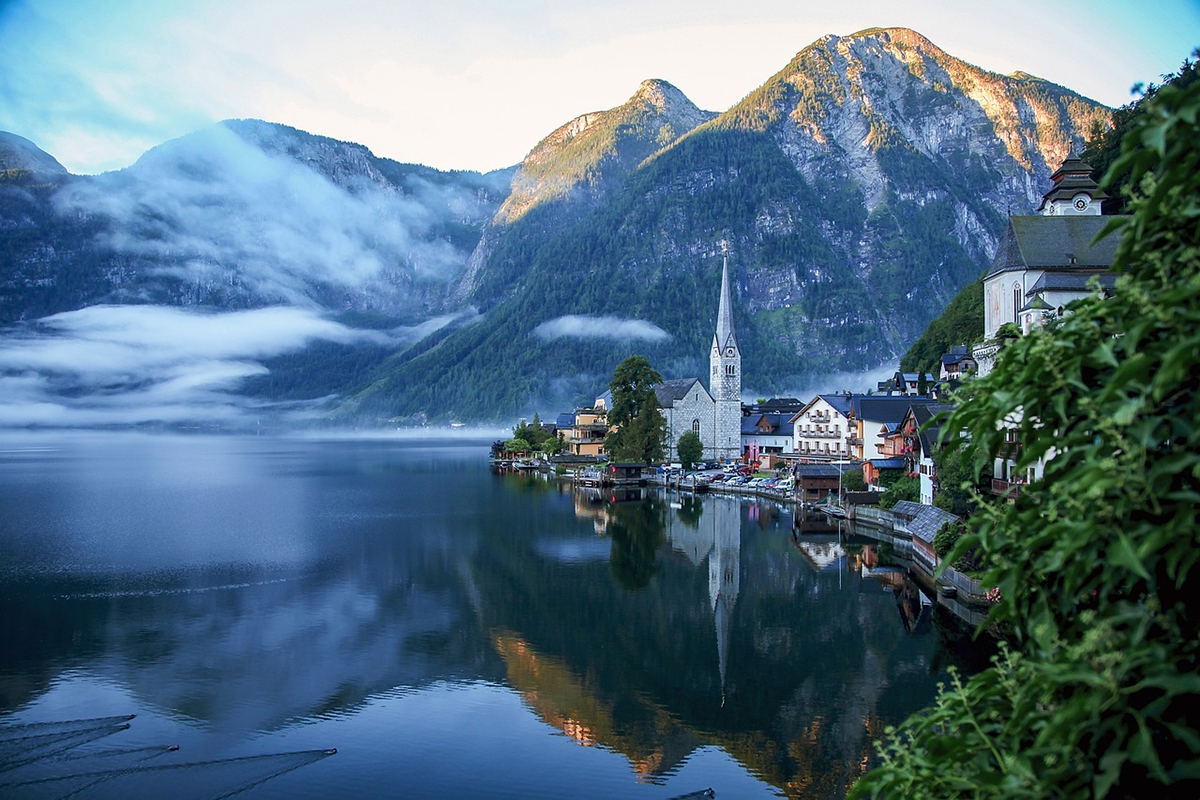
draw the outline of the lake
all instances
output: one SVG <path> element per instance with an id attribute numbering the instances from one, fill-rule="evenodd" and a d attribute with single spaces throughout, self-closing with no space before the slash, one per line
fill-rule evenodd
<path id="1" fill-rule="evenodd" d="M 488 441 L 467 439 L 226 437 L 119 433 L 9 433 L 0 439 L 0 795 L 18 797 L 221 797 L 359 797 L 671 798 L 712 787 L 717 797 L 838 798 L 870 762 L 874 737 L 931 701 L 950 664 L 974 672 L 982 659 L 967 630 L 933 608 L 878 547 L 772 503 L 740 498 L 574 492 L 559 482 L 489 471 Z"/>

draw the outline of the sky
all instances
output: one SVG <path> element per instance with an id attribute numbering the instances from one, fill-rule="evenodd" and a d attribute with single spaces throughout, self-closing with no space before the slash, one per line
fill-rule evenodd
<path id="1" fill-rule="evenodd" d="M 198 4 L 153 0 L 0 0 L 0 129 L 29 138 L 74 173 L 89 174 L 126 167 L 148 148 L 227 118 L 258 118 L 365 145 L 379 156 L 446 169 L 492 170 L 518 163 L 546 134 L 578 115 L 621 105 L 649 78 L 667 79 L 705 110 L 724 111 L 785 66 L 798 51 L 825 34 L 845 35 L 870 27 L 900 26 L 915 29 L 952 55 L 999 73 L 1024 70 L 1112 106 L 1128 103 L 1133 83 L 1157 81 L 1182 63 L 1200 43 L 1200 0 L 1095 0 L 1086 4 L 1047 3 L 1042 0 L 972 3 L 961 0 L 843 0 L 835 3 L 798 0 L 534 0 L 446 0 L 440 3 L 410 0 L 210 0 Z"/>

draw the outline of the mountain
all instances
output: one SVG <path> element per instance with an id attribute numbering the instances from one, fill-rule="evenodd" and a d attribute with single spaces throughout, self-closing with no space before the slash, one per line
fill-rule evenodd
<path id="1" fill-rule="evenodd" d="M 37 173 L 64 174 L 68 171 L 52 156 L 42 150 L 29 140 L 8 132 L 0 131 L 0 169 L 8 173 L 20 172 Z M 6 176 L 13 180 L 18 176 L 13 174 Z"/>
<path id="2" fill-rule="evenodd" d="M 240 387 L 263 403 L 333 396 L 325 413 L 356 423 L 432 418 L 499 420 L 591 402 L 624 356 L 642 351 L 665 377 L 705 376 L 723 255 L 729 258 L 747 393 L 787 393 L 808 377 L 894 362 L 956 294 L 986 268 L 1006 214 L 1032 210 L 1070 144 L 1109 124 L 1111 110 L 1062 87 L 1025 74 L 997 75 L 957 60 L 911 30 L 894 28 L 821 38 L 724 114 L 702 110 L 662 79 L 643 82 L 625 105 L 580 116 L 547 135 L 516 168 L 486 175 L 438 171 L 379 158 L 360 146 L 254 120 L 232 120 L 152 149 L 126 171 L 79 177 L 46 167 L 37 175 L 10 171 L 0 187 L 0 324 L 96 305 L 138 303 L 221 310 L 290 306 L 390 335 L 388 347 L 316 340 L 300 350 L 253 356 L 267 368 Z M 29 164 L 40 151 L 27 142 L 5 158 Z"/>
<path id="3" fill-rule="evenodd" d="M 824 36 L 730 110 L 718 115 L 667 113 L 693 107 L 669 91 L 662 111 L 640 100 L 646 86 L 621 108 L 582 117 L 546 138 L 516 172 L 540 191 L 514 192 L 507 203 L 522 213 L 502 213 L 490 222 L 457 294 L 485 312 L 481 322 L 432 339 L 391 360 L 357 401 L 360 412 L 514 416 L 533 407 L 566 407 L 602 390 L 616 362 L 639 350 L 667 377 L 703 376 L 715 312 L 721 251 L 727 247 L 736 285 L 747 392 L 785 392 L 813 374 L 868 368 L 897 359 L 959 290 L 985 270 L 1007 212 L 1023 213 L 1036 206 L 1055 166 L 1095 125 L 1107 125 L 1111 110 L 1061 87 L 1022 73 L 1004 77 L 964 63 L 907 29 L 872 29 L 849 37 Z M 641 339 L 619 338 L 620 320 L 663 334 Z M 573 140 L 593 129 L 602 147 Z M 634 110 L 646 115 L 642 125 L 625 123 Z M 419 381 L 427 373 L 441 376 L 434 387 Z"/>

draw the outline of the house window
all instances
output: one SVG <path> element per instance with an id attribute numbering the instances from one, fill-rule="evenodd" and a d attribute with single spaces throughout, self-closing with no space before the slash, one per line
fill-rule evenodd
<path id="1" fill-rule="evenodd" d="M 700 422 L 698 419 L 694 419 L 692 423 L 692 431 L 698 435 L 699 435 L 700 431 Z"/>

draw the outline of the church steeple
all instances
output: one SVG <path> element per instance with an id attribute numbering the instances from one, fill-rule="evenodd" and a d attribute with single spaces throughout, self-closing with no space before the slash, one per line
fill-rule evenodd
<path id="1" fill-rule="evenodd" d="M 727 255 L 723 260 L 723 270 L 716 330 L 714 338 L 714 348 L 725 351 L 731 348 L 736 352 L 738 348 L 733 322 L 727 259 Z"/>
<path id="2" fill-rule="evenodd" d="M 715 402 L 715 422 L 716 440 L 714 444 L 715 454 L 718 459 L 735 459 L 741 457 L 741 356 L 733 323 L 732 302 L 727 257 L 724 256 L 720 297 L 715 331 L 710 352 L 710 392 Z"/>

